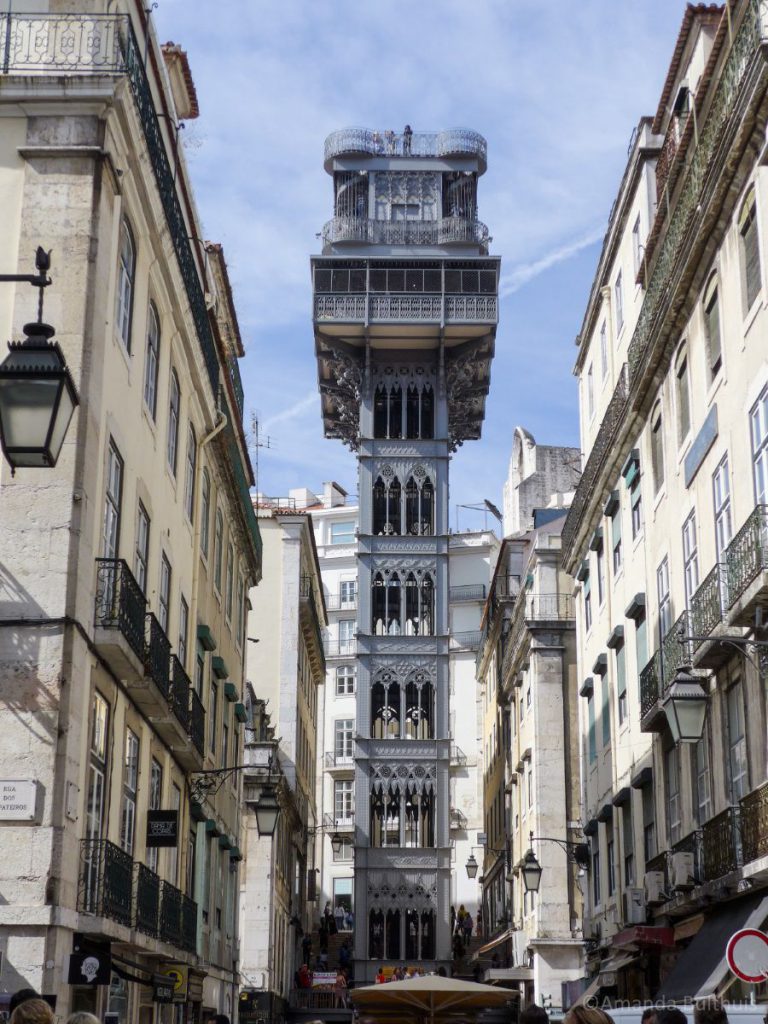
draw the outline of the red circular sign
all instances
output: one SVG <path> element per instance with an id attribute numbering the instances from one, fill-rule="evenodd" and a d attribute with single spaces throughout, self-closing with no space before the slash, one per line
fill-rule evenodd
<path id="1" fill-rule="evenodd" d="M 726 960 L 731 971 L 742 980 L 748 983 L 755 984 L 765 981 L 768 977 L 768 934 L 755 929 L 748 928 L 737 931 L 729 940 L 726 947 Z"/>

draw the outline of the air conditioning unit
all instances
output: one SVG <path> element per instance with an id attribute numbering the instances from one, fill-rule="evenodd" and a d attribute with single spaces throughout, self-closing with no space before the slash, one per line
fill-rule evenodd
<path id="1" fill-rule="evenodd" d="M 623 894 L 623 918 L 625 925 L 636 924 L 644 924 L 646 921 L 646 905 L 645 890 L 642 888 L 629 888 Z"/>
<path id="2" fill-rule="evenodd" d="M 674 889 L 689 890 L 693 888 L 695 883 L 694 866 L 694 856 L 692 852 L 674 852 L 671 857 L 670 866 L 671 884 Z"/>
<path id="3" fill-rule="evenodd" d="M 652 871 L 646 873 L 644 877 L 644 884 L 646 904 L 664 903 L 665 897 L 664 889 L 665 877 L 664 872 L 660 871 Z"/>

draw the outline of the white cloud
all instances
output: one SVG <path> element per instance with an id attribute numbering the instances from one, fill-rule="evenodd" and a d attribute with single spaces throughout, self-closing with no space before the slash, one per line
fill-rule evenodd
<path id="1" fill-rule="evenodd" d="M 555 265 L 571 258 L 601 239 L 606 231 L 603 227 L 592 231 L 574 241 L 560 246 L 531 262 L 519 264 L 500 276 L 499 293 L 502 298 L 513 294 L 530 281 Z"/>
<path id="2" fill-rule="evenodd" d="M 319 404 L 320 400 L 318 394 L 317 389 L 312 389 L 305 397 L 286 408 L 272 415 L 261 423 L 260 428 L 261 432 L 264 433 L 272 429 L 278 424 L 295 419 L 301 416 L 311 408 Z"/>

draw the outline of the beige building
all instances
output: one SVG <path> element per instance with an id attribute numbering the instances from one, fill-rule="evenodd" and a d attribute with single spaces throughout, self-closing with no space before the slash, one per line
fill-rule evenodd
<path id="1" fill-rule="evenodd" d="M 592 843 L 585 931 L 594 949 L 583 983 L 613 998 L 680 997 L 719 993 L 738 1000 L 746 993 L 727 970 L 718 936 L 748 924 L 760 929 L 767 919 L 766 679 L 758 665 L 768 591 L 768 323 L 765 310 L 768 215 L 764 161 L 768 70 L 764 50 L 768 29 L 764 5 L 746 0 L 723 7 L 688 6 L 656 113 L 640 120 L 632 140 L 578 342 L 582 447 L 587 461 L 563 534 L 564 567 L 576 576 L 583 773 L 583 823 Z M 681 672 L 692 666 L 695 679 L 688 689 L 707 708 L 703 730 L 682 743 L 670 728 Z"/>
<path id="2" fill-rule="evenodd" d="M 327 622 L 312 517 L 287 498 L 276 504 L 262 498 L 256 508 L 264 544 L 264 584 L 250 594 L 250 598 L 248 676 L 259 704 L 246 750 L 246 812 L 245 869 L 240 897 L 242 910 L 241 970 L 245 987 L 254 992 L 254 1003 L 276 1023 L 285 1018 L 296 969 L 301 966 L 301 935 L 310 930 L 319 912 L 315 904 L 315 835 L 319 825 L 316 807 L 316 785 L 319 690 L 325 680 L 326 667 L 322 635 Z M 255 807 L 271 776 L 275 777 L 281 809 L 274 837 L 259 836 Z"/>
<path id="3" fill-rule="evenodd" d="M 240 758 L 239 702 L 243 684 L 245 594 L 261 578 L 261 540 L 248 495 L 251 473 L 241 427 L 242 394 L 236 362 L 243 352 L 221 249 L 197 243 L 201 230 L 173 124 L 198 112 L 186 55 L 179 47 L 160 48 L 140 3 L 82 1 L 77 8 L 52 1 L 34 16 L 25 2 L 3 17 L 4 72 L 0 86 L 0 205 L 4 213 L 0 265 L 5 272 L 29 272 L 36 245 L 53 250 L 52 283 L 46 294 L 45 317 L 54 324 L 80 399 L 56 468 L 0 470 L 0 718 L 4 740 L 0 760 L 0 785 L 6 798 L 0 820 L 0 909 L 1 989 L 9 993 L 25 985 L 56 996 L 59 1017 L 74 1009 L 116 1013 L 119 1022 L 199 1020 L 204 1011 L 231 1012 L 236 996 L 237 877 L 240 821 L 237 776 L 222 778 L 220 788 L 196 786 L 195 772 L 231 766 Z M 26 284 L 0 291 L 0 334 L 13 338 L 34 315 L 36 296 Z M 158 849 L 147 842 L 154 811 L 176 820 L 176 845 Z M 179 977 L 175 1003 L 161 1004 L 152 976 L 173 969 Z"/>
<path id="4" fill-rule="evenodd" d="M 485 848 L 475 851 L 481 871 L 483 944 L 475 956 L 486 981 L 516 989 L 523 1003 L 537 1002 L 556 1012 L 563 1008 L 565 985 L 581 976 L 583 959 L 581 868 L 574 855 L 581 838 L 575 628 L 570 579 L 560 567 L 560 535 L 572 489 L 578 479 L 576 450 L 538 445 L 527 430 L 515 429 L 508 479 L 504 488 L 505 536 L 498 554 L 485 611 L 477 671 L 484 712 L 484 776 Z M 542 869 L 540 893 L 527 892 L 522 872 L 525 856 L 532 848 Z"/>

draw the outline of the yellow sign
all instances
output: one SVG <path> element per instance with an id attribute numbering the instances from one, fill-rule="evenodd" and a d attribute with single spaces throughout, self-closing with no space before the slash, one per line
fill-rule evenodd
<path id="1" fill-rule="evenodd" d="M 174 989 L 173 1002 L 186 1002 L 187 998 L 188 978 L 188 966 L 180 964 L 161 964 L 159 968 L 159 972 L 170 978 L 173 982 Z"/>

